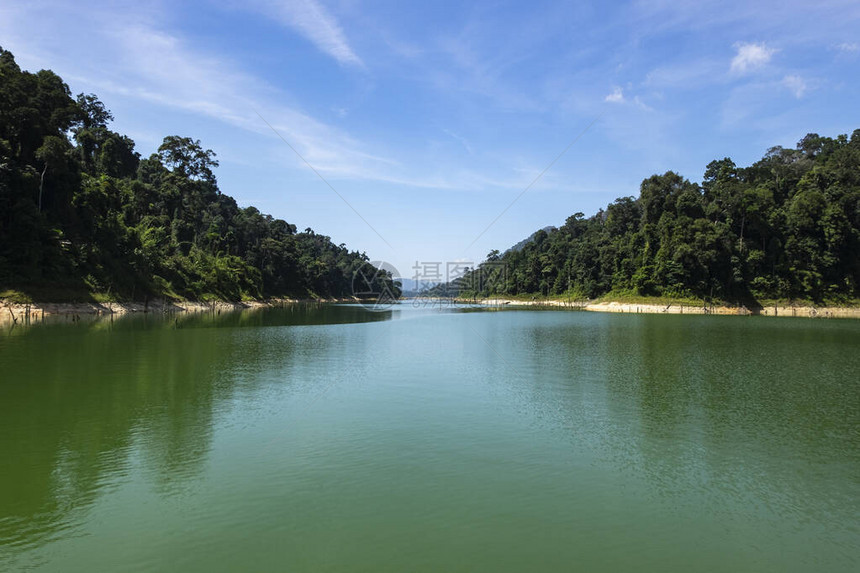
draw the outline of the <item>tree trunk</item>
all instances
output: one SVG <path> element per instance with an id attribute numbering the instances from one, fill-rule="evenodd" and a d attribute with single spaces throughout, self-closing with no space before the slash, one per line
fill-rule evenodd
<path id="1" fill-rule="evenodd" d="M 46 162 L 40 177 L 39 193 L 38 204 L 39 211 L 41 212 L 42 208 L 42 199 L 44 179 L 48 166 L 47 162 Z"/>

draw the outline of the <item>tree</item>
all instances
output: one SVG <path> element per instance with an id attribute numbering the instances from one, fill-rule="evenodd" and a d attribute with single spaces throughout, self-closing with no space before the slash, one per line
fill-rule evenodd
<path id="1" fill-rule="evenodd" d="M 218 161 L 214 159 L 217 155 L 211 150 L 204 150 L 199 140 L 194 140 L 187 137 L 167 136 L 159 147 L 158 152 L 161 160 L 169 169 L 185 178 L 203 181 L 214 184 L 215 180 L 213 169 L 219 166 Z"/>

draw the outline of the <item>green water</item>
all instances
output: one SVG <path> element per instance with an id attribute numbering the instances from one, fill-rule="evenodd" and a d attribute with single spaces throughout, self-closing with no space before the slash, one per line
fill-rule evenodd
<path id="1" fill-rule="evenodd" d="M 304 307 L 239 314 L 159 319 L 151 316 L 7 329 L 0 336 L 0 571 L 464 571 L 860 571 L 860 321 L 606 314 L 556 311 L 465 312 L 415 309 L 403 304 L 384 314 L 347 306 Z"/>

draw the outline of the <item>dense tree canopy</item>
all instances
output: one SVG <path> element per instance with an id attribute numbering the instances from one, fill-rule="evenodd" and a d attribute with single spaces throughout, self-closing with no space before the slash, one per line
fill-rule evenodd
<path id="1" fill-rule="evenodd" d="M 0 48 L 0 291 L 9 288 L 41 293 L 47 285 L 71 293 L 101 293 L 126 298 L 163 295 L 197 299 L 215 297 L 233 300 L 274 296 L 349 296 L 354 272 L 367 261 L 366 255 L 348 249 L 313 231 L 297 232 L 295 226 L 250 207 L 240 208 L 234 199 L 220 192 L 213 170 L 218 165 L 215 154 L 190 137 L 167 136 L 156 154 L 142 160 L 131 139 L 108 129 L 113 117 L 94 94 L 82 94 L 73 100 L 67 85 L 51 71 L 31 73 L 19 69 L 11 53 Z M 392 280 L 386 273 L 379 273 L 380 281 Z"/>
<path id="2" fill-rule="evenodd" d="M 561 228 L 538 231 L 531 240 L 499 257 L 498 251 L 491 252 L 486 263 L 459 283 L 472 295 L 508 294 L 573 295 L 592 298 L 609 293 L 710 298 L 747 303 L 767 299 L 840 300 L 860 298 L 860 129 L 850 136 L 840 135 L 834 139 L 813 134 L 806 135 L 793 150 L 775 146 L 753 165 L 743 169 L 727 158 L 709 163 L 700 186 L 671 171 L 642 181 L 638 198 L 622 197 L 588 219 L 580 212 L 568 218 Z"/>

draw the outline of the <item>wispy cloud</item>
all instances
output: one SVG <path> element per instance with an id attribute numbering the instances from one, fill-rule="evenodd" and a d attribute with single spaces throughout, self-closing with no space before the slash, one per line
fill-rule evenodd
<path id="1" fill-rule="evenodd" d="M 766 65 L 771 59 L 776 50 L 769 48 L 763 43 L 758 44 L 754 43 L 740 43 L 735 46 L 737 50 L 736 56 L 732 59 L 730 68 L 733 73 L 742 74 L 746 74 L 759 69 Z"/>
<path id="2" fill-rule="evenodd" d="M 720 59 L 709 57 L 708 58 L 696 59 L 667 64 L 663 63 L 651 71 L 647 73 L 644 83 L 645 86 L 662 90 L 666 89 L 675 90 L 679 89 L 688 90 L 695 90 L 707 85 L 719 84 L 725 81 L 725 71 L 724 62 Z"/>
<path id="3" fill-rule="evenodd" d="M 110 7 L 87 13 L 87 19 L 80 27 L 91 30 L 87 37 L 91 42 L 75 41 L 68 50 L 53 40 L 33 42 L 26 33 L 5 35 L 4 48 L 10 48 L 30 62 L 48 62 L 77 90 L 94 91 L 107 101 L 119 97 L 125 101 L 141 100 L 166 108 L 201 116 L 271 138 L 271 132 L 259 119 L 255 112 L 261 113 L 300 150 L 302 156 L 328 177 L 352 177 L 368 180 L 385 180 L 393 177 L 403 182 L 410 180 L 398 162 L 389 158 L 378 147 L 316 119 L 291 102 L 291 96 L 243 69 L 239 62 L 198 49 L 182 37 L 166 29 L 154 16 L 121 18 Z M 41 12 L 19 11 L 6 13 L 10 18 L 0 28 L 14 30 L 40 29 Z M 66 8 L 53 5 L 59 16 L 47 23 L 58 25 Z M 95 54 L 88 46 L 94 44 L 101 47 Z M 45 28 L 45 34 L 50 38 L 50 28 Z"/>
<path id="4" fill-rule="evenodd" d="M 114 77 L 114 82 L 92 77 L 88 81 L 106 90 L 207 116 L 247 130 L 267 133 L 265 126 L 261 125 L 254 111 L 259 110 L 283 133 L 299 146 L 303 155 L 319 169 L 333 175 L 366 171 L 369 166 L 391 165 L 392 161 L 366 151 L 368 146 L 294 108 L 277 102 L 285 97 L 279 91 L 221 58 L 216 58 L 197 52 L 176 36 L 149 26 L 140 25 L 116 30 L 112 33 L 113 46 L 122 56 L 124 67 L 112 70 L 104 76 Z"/>
<path id="5" fill-rule="evenodd" d="M 249 155 L 284 168 L 306 170 L 257 116 L 257 111 L 299 151 L 304 158 L 329 180 L 372 181 L 423 189 L 444 189 L 456 191 L 480 191 L 488 189 L 515 189 L 527 184 L 526 175 L 518 173 L 509 161 L 501 171 L 496 162 L 468 167 L 429 165 L 424 157 L 416 160 L 406 148 L 394 153 L 383 144 L 356 136 L 345 130 L 317 119 L 292 102 L 290 95 L 243 69 L 239 62 L 201 50 L 186 39 L 164 28 L 153 17 L 125 26 L 100 26 L 94 22 L 119 21 L 113 13 L 103 12 L 88 26 L 97 31 L 91 36 L 102 48 L 93 59 L 83 43 L 74 43 L 79 47 L 64 54 L 53 44 L 33 44 L 21 33 L 8 48 L 27 47 L 20 52 L 29 54 L 28 59 L 51 62 L 75 90 L 95 91 L 105 100 L 141 101 L 156 105 L 156 109 L 180 111 L 259 135 L 259 146 L 252 151 L 239 147 L 232 151 L 234 163 L 244 163 Z M 16 14 L 17 27 L 23 29 L 38 25 L 24 14 Z M 224 159 L 229 151 L 216 142 L 215 147 Z M 465 137 L 458 141 L 472 149 Z"/>
<path id="6" fill-rule="evenodd" d="M 853 42 L 843 42 L 834 46 L 835 49 L 841 52 L 846 53 L 853 53 L 860 52 L 860 44 Z"/>
<path id="7" fill-rule="evenodd" d="M 471 155 L 473 154 L 473 150 L 467 139 L 448 129 L 443 129 L 443 132 L 448 135 L 452 138 L 460 142 L 469 154 Z"/>
<path id="8" fill-rule="evenodd" d="M 263 0 L 256 5 L 268 16 L 292 28 L 304 36 L 321 50 L 342 64 L 364 66 L 363 62 L 351 47 L 342 28 L 334 16 L 317 0 Z"/>
<path id="9" fill-rule="evenodd" d="M 803 97 L 808 88 L 807 84 L 801 76 L 797 75 L 786 75 L 782 81 L 782 85 L 789 90 L 799 99 Z"/>
<path id="10" fill-rule="evenodd" d="M 778 106 L 774 103 L 780 95 L 789 93 L 796 99 L 804 98 L 821 84 L 817 78 L 808 79 L 796 73 L 785 75 L 781 78 L 766 79 L 742 84 L 732 89 L 728 98 L 723 101 L 721 113 L 721 127 L 726 130 L 749 129 L 766 130 L 774 132 L 781 130 L 785 131 L 785 125 L 795 125 L 803 107 L 794 105 Z M 795 117 L 791 122 L 780 125 L 780 121 L 785 122 L 787 117 Z"/>

